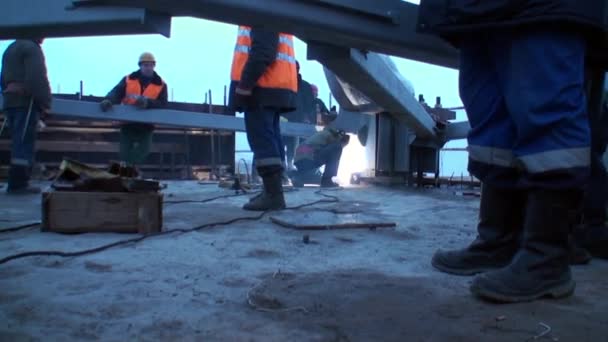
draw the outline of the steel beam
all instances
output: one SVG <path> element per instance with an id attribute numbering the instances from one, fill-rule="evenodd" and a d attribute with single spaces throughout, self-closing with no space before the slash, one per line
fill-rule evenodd
<path id="1" fill-rule="evenodd" d="M 445 134 L 445 140 L 447 141 L 451 140 L 466 139 L 469 131 L 471 129 L 469 121 L 464 121 L 460 122 L 451 123 L 446 127 Z"/>
<path id="2" fill-rule="evenodd" d="M 369 50 L 448 67 L 457 68 L 458 64 L 457 50 L 445 42 L 433 36 L 416 34 L 418 6 L 401 0 L 376 0 L 372 2 L 364 0 L 198 0 L 80 0 L 73 3 L 83 6 L 122 6 L 148 9 L 173 16 L 189 16 L 241 25 L 259 25 L 294 34 L 307 42 L 318 41 L 330 44 Z M 33 0 L 21 0 L 25 2 Z"/>
<path id="3" fill-rule="evenodd" d="M 50 114 L 56 116 L 68 118 L 101 121 L 117 121 L 156 124 L 184 128 L 201 128 L 245 132 L 244 118 L 216 114 L 157 109 L 140 110 L 133 106 L 117 105 L 107 112 L 102 112 L 98 103 L 54 98 Z M 316 129 L 314 125 L 295 123 L 281 122 L 281 135 L 308 137 L 315 133 Z M 2 99 L 0 95 L 0 108 L 2 108 Z"/>
<path id="4" fill-rule="evenodd" d="M 0 39 L 40 37 L 52 37 L 129 34 L 158 33 L 169 36 L 170 32 L 171 16 L 155 13 L 142 8 L 106 7 L 85 8 L 73 9 L 71 0 L 2 0 L 0 6 Z"/>
<path id="5" fill-rule="evenodd" d="M 392 115 L 399 121 L 408 125 L 420 139 L 432 139 L 436 137 L 435 130 L 435 122 L 415 98 L 401 76 L 392 69 L 385 56 L 374 53 L 364 53 L 359 50 L 316 43 L 308 45 L 308 57 L 317 60 L 343 80 L 347 82 L 364 94 L 376 104 Z"/>

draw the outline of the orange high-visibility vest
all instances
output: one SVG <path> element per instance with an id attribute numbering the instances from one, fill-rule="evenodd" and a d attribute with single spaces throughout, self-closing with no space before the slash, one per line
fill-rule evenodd
<path id="1" fill-rule="evenodd" d="M 142 95 L 148 98 L 156 100 L 160 95 L 164 86 L 164 82 L 160 85 L 155 84 L 151 83 L 142 91 L 140 83 L 138 79 L 130 79 L 129 76 L 126 76 L 126 85 L 125 96 L 122 101 L 123 104 L 135 105 L 136 101 L 135 97 Z"/>
<path id="2" fill-rule="evenodd" d="M 275 60 L 267 69 L 257 82 L 257 86 L 264 88 L 282 89 L 289 90 L 297 93 L 297 73 L 293 36 L 288 34 L 280 33 L 277 54 Z M 242 72 L 248 59 L 252 43 L 250 34 L 252 28 L 244 26 L 240 26 L 238 30 L 238 35 L 232 64 L 231 77 L 232 81 L 241 81 Z"/>

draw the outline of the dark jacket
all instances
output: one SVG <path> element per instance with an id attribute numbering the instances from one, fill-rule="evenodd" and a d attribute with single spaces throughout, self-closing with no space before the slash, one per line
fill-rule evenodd
<path id="1" fill-rule="evenodd" d="M 39 44 L 30 40 L 15 40 L 6 50 L 3 55 L 2 62 L 2 71 L 0 77 L 0 84 L 2 89 L 4 101 L 4 108 L 27 108 L 33 96 L 34 104 L 38 109 L 46 109 L 50 108 L 52 99 L 50 87 L 48 79 L 44 54 Z M 23 91 L 19 92 L 6 92 L 10 83 L 19 84 Z"/>
<path id="2" fill-rule="evenodd" d="M 298 92 L 296 98 L 296 110 L 282 114 L 290 122 L 306 123 L 315 124 L 316 122 L 316 118 L 315 99 L 313 94 L 311 85 L 307 81 L 303 80 L 300 74 L 298 76 Z"/>
<path id="3" fill-rule="evenodd" d="M 125 96 L 126 90 L 126 79 L 123 77 L 119 83 L 104 97 L 109 100 L 114 104 L 119 104 Z M 139 70 L 132 73 L 128 76 L 131 79 L 137 79 L 140 83 L 142 91 L 150 84 L 163 85 L 163 81 L 155 71 L 152 78 L 144 77 Z M 148 99 L 148 108 L 163 108 L 167 106 L 168 100 L 168 93 L 166 83 L 160 92 L 158 99 Z"/>
<path id="4" fill-rule="evenodd" d="M 230 87 L 230 95 L 229 106 L 234 110 L 239 112 L 251 109 L 260 108 L 272 108 L 282 112 L 288 112 L 296 109 L 296 94 L 291 91 L 283 89 L 277 89 L 261 88 L 256 86 L 257 82 L 267 69 L 276 59 L 279 41 L 279 33 L 259 28 L 253 27 L 250 32 L 252 43 L 247 62 L 242 72 L 240 86 L 245 89 L 252 89 L 252 96 L 244 96 L 235 94 L 235 90 L 237 86 L 237 82 L 232 81 Z"/>
<path id="5" fill-rule="evenodd" d="M 607 27 L 607 17 L 608 1 L 604 0 L 435 0 L 421 0 L 418 19 L 418 31 L 424 33 L 431 33 L 439 35 L 457 47 L 463 34 L 474 34 L 496 29 L 524 29 L 535 25 L 552 26 L 556 29 L 578 30 L 588 38 L 589 44 L 588 55 L 592 61 L 603 64 L 608 60 L 606 52 L 607 48 L 605 32 Z"/>
<path id="6" fill-rule="evenodd" d="M 315 154 L 320 150 L 329 145 L 341 142 L 344 138 L 344 135 L 336 129 L 328 127 L 325 127 L 323 130 L 316 133 L 308 138 L 301 144 L 297 147 L 296 152 L 294 158 L 294 163 L 305 159 L 314 160 Z"/>

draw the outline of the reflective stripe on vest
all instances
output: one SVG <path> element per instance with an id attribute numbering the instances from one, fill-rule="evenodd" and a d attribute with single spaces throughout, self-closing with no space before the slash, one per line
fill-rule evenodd
<path id="1" fill-rule="evenodd" d="M 122 101 L 123 105 L 124 104 L 134 105 L 138 96 L 142 95 L 150 99 L 156 100 L 160 95 L 164 86 L 164 82 L 160 85 L 150 83 L 142 92 L 141 85 L 138 79 L 130 79 L 128 75 L 126 78 L 126 85 L 125 96 Z"/>
<path id="2" fill-rule="evenodd" d="M 257 82 L 257 86 L 264 88 L 283 89 L 297 92 L 297 75 L 295 53 L 293 39 L 292 35 L 279 33 L 279 42 L 275 61 L 271 64 Z M 238 35 L 234 53 L 231 74 L 231 81 L 240 81 L 244 67 L 248 59 L 251 48 L 251 28 L 243 26 L 238 28 Z"/>

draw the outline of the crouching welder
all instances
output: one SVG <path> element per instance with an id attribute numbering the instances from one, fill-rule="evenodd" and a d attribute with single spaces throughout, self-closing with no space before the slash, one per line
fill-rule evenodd
<path id="1" fill-rule="evenodd" d="M 290 173 L 294 186 L 300 187 L 307 183 L 311 183 L 316 184 L 320 183 L 321 187 L 335 187 L 340 186 L 332 180 L 337 174 L 342 153 L 343 148 L 349 143 L 349 135 L 342 131 L 337 130 L 328 126 L 336 117 L 336 113 L 332 113 L 322 115 L 322 124 L 326 127 L 321 131 L 316 133 L 307 139 L 297 148 L 294 163 L 298 171 Z M 324 165 L 325 168 L 320 180 L 318 176 L 318 169 Z"/>
<path id="2" fill-rule="evenodd" d="M 476 2 L 437 0 L 421 0 L 418 30 L 439 35 L 460 48 L 459 89 L 471 126 L 468 137 L 469 169 L 483 183 L 477 239 L 465 249 L 454 251 L 438 251 L 431 262 L 440 271 L 466 275 L 481 273 L 472 282 L 471 291 L 482 298 L 508 302 L 528 301 L 543 297 L 563 297 L 573 293 L 575 286 L 569 267 L 568 242 L 573 214 L 581 200 L 582 191 L 589 179 L 590 155 L 590 135 L 585 92 L 585 58 L 604 43 L 606 1 L 532 0 L 515 1 L 503 0 Z"/>

